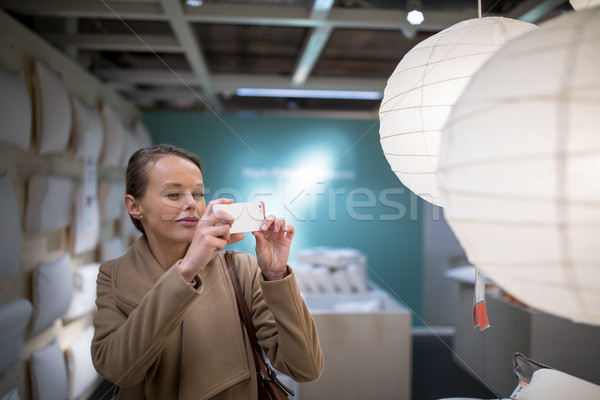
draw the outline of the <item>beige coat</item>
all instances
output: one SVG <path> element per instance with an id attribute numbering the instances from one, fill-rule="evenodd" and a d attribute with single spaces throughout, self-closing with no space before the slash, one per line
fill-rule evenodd
<path id="1" fill-rule="evenodd" d="M 245 329 L 240 321 L 233 287 L 228 274 L 223 254 L 218 254 L 196 278 L 199 287 L 195 289 L 185 282 L 176 265 L 164 272 L 150 251 L 147 241 L 142 235 L 123 257 L 102 264 L 98 277 L 97 300 L 98 312 L 94 320 L 95 333 L 92 345 L 93 362 L 98 372 L 107 379 L 119 386 L 118 398 L 133 400 L 141 399 L 186 400 L 257 399 L 256 377 L 250 345 Z M 258 340 L 275 368 L 299 382 L 311 381 L 318 378 L 323 368 L 323 359 L 314 322 L 298 290 L 293 272 L 280 281 L 265 281 L 254 258 L 246 253 L 235 253 L 235 265 L 246 301 L 250 305 Z"/>

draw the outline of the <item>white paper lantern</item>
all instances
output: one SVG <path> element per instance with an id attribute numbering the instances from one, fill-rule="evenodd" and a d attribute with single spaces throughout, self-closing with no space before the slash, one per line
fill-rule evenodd
<path id="1" fill-rule="evenodd" d="M 446 202 L 445 215 L 472 262 L 512 295 L 531 306 L 576 321 L 600 325 L 600 8 L 577 13 L 569 13 L 548 22 L 508 44 L 489 60 L 472 79 L 452 111 L 444 130 L 438 175 L 442 193 Z"/>
<path id="2" fill-rule="evenodd" d="M 570 3 L 574 10 L 579 11 L 595 7 L 600 5 L 600 0 L 570 0 Z"/>
<path id="3" fill-rule="evenodd" d="M 489 57 L 508 41 L 535 28 L 535 25 L 518 20 L 496 17 L 489 17 L 467 20 L 454 25 L 421 42 L 406 54 L 388 80 L 379 112 L 381 145 L 392 169 L 405 186 L 426 200 L 437 205 L 444 205 L 437 186 L 436 172 L 440 147 L 441 131 L 453 106 L 471 77 Z"/>

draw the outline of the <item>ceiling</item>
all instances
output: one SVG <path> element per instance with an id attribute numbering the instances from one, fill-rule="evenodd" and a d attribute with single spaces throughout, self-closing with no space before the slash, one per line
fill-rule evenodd
<path id="1" fill-rule="evenodd" d="M 181 109 L 221 113 L 281 113 L 298 115 L 376 118 L 380 100 L 321 99 L 293 97 L 243 97 L 236 94 L 237 88 L 257 88 L 383 91 L 387 80 L 404 54 L 422 40 L 457 22 L 478 16 L 478 0 L 334 0 L 331 10 L 317 10 L 313 0 L 204 0 L 200 7 L 190 7 L 182 0 L 0 0 L 0 7 L 59 48 L 142 109 Z M 504 16 L 538 23 L 572 9 L 567 0 L 481 0 L 482 16 Z M 424 23 L 415 28 L 406 22 L 406 11 L 420 4 L 425 16 Z"/>

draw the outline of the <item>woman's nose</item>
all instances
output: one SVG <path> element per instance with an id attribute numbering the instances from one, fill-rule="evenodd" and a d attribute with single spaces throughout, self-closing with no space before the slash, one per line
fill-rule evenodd
<path id="1" fill-rule="evenodd" d="M 193 193 L 185 193 L 183 196 L 182 206 L 184 210 L 195 209 L 196 205 L 196 203 L 192 194 Z"/>

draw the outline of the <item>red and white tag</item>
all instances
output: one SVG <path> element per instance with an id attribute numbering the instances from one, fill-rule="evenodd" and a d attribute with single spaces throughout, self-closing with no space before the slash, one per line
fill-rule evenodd
<path id="1" fill-rule="evenodd" d="M 490 327 L 486 309 L 485 296 L 485 279 L 478 268 L 476 268 L 475 289 L 474 293 L 473 310 L 473 323 L 474 329 L 479 327 L 481 332 L 482 331 Z"/>
<path id="2" fill-rule="evenodd" d="M 516 388 L 512 394 L 511 393 L 510 399 L 517 400 L 522 396 L 524 392 L 528 385 L 528 383 L 524 381 L 520 381 L 519 385 Z"/>

